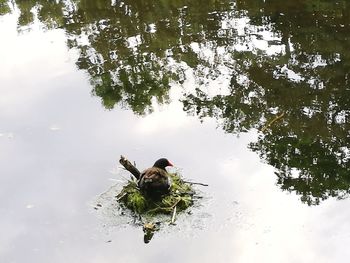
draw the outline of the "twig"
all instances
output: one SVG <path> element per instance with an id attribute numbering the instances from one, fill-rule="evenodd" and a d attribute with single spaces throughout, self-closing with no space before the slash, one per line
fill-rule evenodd
<path id="1" fill-rule="evenodd" d="M 166 207 L 162 207 L 158 206 L 157 207 L 152 209 L 147 212 L 148 213 L 150 214 L 162 212 L 167 213 L 171 213 L 171 212 L 177 205 L 181 200 L 181 198 L 178 198 L 176 202 L 170 206 Z"/>
<path id="2" fill-rule="evenodd" d="M 197 182 L 183 181 L 185 183 L 197 185 L 206 186 L 210 186 L 208 184 L 200 183 Z"/>
<path id="3" fill-rule="evenodd" d="M 152 209 L 146 212 L 149 214 L 156 214 L 161 212 L 166 213 L 167 213 L 167 214 L 171 212 L 171 207 L 157 207 Z"/>
<path id="4" fill-rule="evenodd" d="M 123 192 L 118 195 L 117 196 L 117 201 L 119 201 L 124 198 L 127 194 L 127 192 Z"/>
<path id="5" fill-rule="evenodd" d="M 179 199 L 170 207 L 172 209 L 176 207 L 177 205 L 181 200 L 181 198 L 177 198 Z"/>
<path id="6" fill-rule="evenodd" d="M 170 224 L 174 224 L 176 217 L 176 209 L 177 211 L 176 207 L 177 209 L 176 205 L 173 210 L 173 212 L 171 222 Z"/>
<path id="7" fill-rule="evenodd" d="M 194 191 L 182 191 L 176 190 L 178 191 L 175 191 L 174 195 L 176 195 L 180 196 L 180 197 L 184 195 L 188 195 L 192 196 L 195 195 L 196 192 Z"/>
<path id="8" fill-rule="evenodd" d="M 121 165 L 123 165 L 125 169 L 129 171 L 136 179 L 139 179 L 141 173 L 140 172 L 132 163 L 123 156 L 121 156 L 119 161 Z"/>
<path id="9" fill-rule="evenodd" d="M 283 117 L 285 113 L 283 111 L 281 114 L 277 116 L 271 121 L 267 124 L 261 129 L 261 132 L 263 132 L 270 126 L 275 122 Z"/>

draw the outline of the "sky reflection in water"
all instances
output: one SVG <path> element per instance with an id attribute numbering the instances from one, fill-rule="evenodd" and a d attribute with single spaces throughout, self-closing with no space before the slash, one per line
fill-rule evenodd
<path id="1" fill-rule="evenodd" d="M 282 192 L 276 184 L 275 170 L 272 166 L 262 163 L 258 155 L 247 148 L 249 143 L 258 139 L 254 131 L 242 134 L 238 137 L 223 132 L 214 120 L 205 116 L 202 124 L 196 116 L 189 116 L 182 110 L 182 104 L 178 101 L 180 86 L 174 83 L 170 92 L 171 103 L 167 105 L 158 105 L 152 114 L 145 116 L 134 115 L 131 111 L 116 108 L 110 112 L 102 108 L 98 99 L 91 96 L 89 80 L 85 73 L 76 69 L 75 62 L 78 56 L 75 51 L 67 49 L 63 30 L 54 30 L 43 33 L 35 23 L 31 31 L 17 34 L 15 17 L 8 15 L 0 18 L 0 34 L 8 36 L 1 41 L 0 58 L 0 120 L 0 170 L 0 209 L 2 216 L 0 220 L 0 262 L 109 262 L 117 260 L 121 262 L 179 262 L 301 262 L 342 262 L 350 256 L 346 245 L 349 240 L 349 213 L 346 208 L 350 200 L 327 200 L 318 206 L 309 207 L 301 202 L 295 193 Z M 210 187 L 203 189 L 208 197 L 203 206 L 191 217 L 179 219 L 178 225 L 160 233 L 146 247 L 142 242 L 142 229 L 126 225 L 120 226 L 117 221 L 94 210 L 93 205 L 98 196 L 108 190 L 123 173 L 117 169 L 117 160 L 120 154 L 124 154 L 137 162 L 139 167 L 146 167 L 160 156 L 166 156 L 182 169 L 184 176 L 193 180 L 209 183 Z M 186 78 L 184 85 L 190 90 L 193 84 L 193 78 Z M 180 252 L 172 253 L 171 246 Z"/>

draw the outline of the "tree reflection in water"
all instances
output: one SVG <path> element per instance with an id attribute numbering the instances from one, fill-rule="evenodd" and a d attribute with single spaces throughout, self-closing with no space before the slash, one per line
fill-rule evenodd
<path id="1" fill-rule="evenodd" d="M 131 109 L 137 114 L 145 114 L 152 111 L 152 102 L 155 98 L 159 103 L 167 103 L 170 83 L 183 83 L 186 77 L 186 70 L 191 69 L 196 80 L 197 88 L 193 91 L 184 90 L 182 99 L 184 110 L 201 118 L 208 116 L 218 119 L 225 131 L 232 133 L 238 133 L 260 128 L 283 112 L 283 117 L 259 134 L 259 140 L 249 146 L 259 154 L 262 159 L 276 168 L 277 182 L 283 190 L 293 191 L 302 196 L 301 200 L 310 205 L 318 204 L 329 197 L 346 198 L 350 188 L 349 160 L 350 138 L 349 130 L 350 92 L 349 80 L 350 64 L 350 7 L 347 1 L 330 2 L 321 0 L 284 2 L 276 1 L 187 1 L 112 1 L 108 0 L 84 1 L 65 0 L 57 1 L 17 1 L 0 1 L 0 15 L 19 9 L 20 13 L 18 20 L 19 31 L 37 19 L 48 29 L 61 28 L 66 32 L 68 47 L 79 50 L 80 56 L 76 65 L 89 74 L 94 95 L 101 97 L 103 105 L 110 110 L 117 104 Z M 212 83 L 219 80 L 220 86 L 216 87 Z"/>

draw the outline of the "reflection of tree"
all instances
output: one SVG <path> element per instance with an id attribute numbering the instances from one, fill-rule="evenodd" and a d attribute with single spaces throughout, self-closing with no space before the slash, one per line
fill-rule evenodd
<path id="1" fill-rule="evenodd" d="M 4 15 L 11 12 L 11 10 L 9 6 L 9 2 L 8 4 L 7 0 L 0 0 L 0 15 Z"/>
<path id="2" fill-rule="evenodd" d="M 171 72 L 165 69 L 166 58 L 157 56 L 156 52 L 164 53 L 165 50 L 157 50 L 161 40 L 153 39 L 151 33 L 147 31 L 149 24 L 147 17 L 139 16 L 139 12 L 126 5 L 122 8 L 110 6 L 110 1 L 102 0 L 98 1 L 79 1 L 77 8 L 70 16 L 70 22 L 66 27 L 69 34 L 69 45 L 80 50 L 80 57 L 77 64 L 80 69 L 85 69 L 91 77 L 91 81 L 94 87 L 94 94 L 101 97 L 106 108 L 113 108 L 116 103 L 120 103 L 125 106 L 129 106 L 135 113 L 142 113 L 146 110 L 150 110 L 152 98 L 156 98 L 161 102 L 167 99 L 167 94 L 169 87 L 169 81 L 171 77 Z M 87 44 L 80 41 L 85 37 Z"/>
<path id="3" fill-rule="evenodd" d="M 250 145 L 254 150 L 259 152 L 261 157 L 269 163 L 277 168 L 278 183 L 284 190 L 295 191 L 302 196 L 302 200 L 310 205 L 317 204 L 322 200 L 326 199 L 330 196 L 341 198 L 346 197 L 349 193 L 350 178 L 348 173 L 349 169 L 349 159 L 346 155 L 345 149 L 349 146 L 346 141 L 346 137 L 340 138 L 335 137 L 331 138 L 322 138 L 316 133 L 308 133 L 308 129 L 302 129 L 296 134 L 290 131 L 288 127 L 280 127 L 259 140 L 257 143 Z"/>
<path id="4" fill-rule="evenodd" d="M 77 64 L 80 68 L 88 71 L 94 87 L 93 93 L 101 97 L 106 108 L 113 108 L 116 102 L 129 107 L 136 113 L 142 113 L 151 109 L 152 98 L 156 98 L 160 102 L 168 101 L 169 81 L 183 79 L 183 70 L 179 63 L 184 62 L 194 67 L 201 61 L 189 46 L 194 41 L 203 41 L 203 32 L 206 32 L 205 27 L 219 28 L 218 20 L 208 23 L 207 17 L 216 7 L 216 2 L 212 1 L 205 5 L 199 0 L 190 2 L 185 9 L 183 1 L 175 2 L 127 1 L 111 6 L 111 1 L 100 0 L 98 1 L 80 1 L 74 11 L 69 16 L 69 23 L 65 27 L 70 39 L 69 45 L 80 50 L 80 57 Z M 88 43 L 81 43 L 83 38 L 87 39 Z"/>
<path id="5" fill-rule="evenodd" d="M 193 94 L 189 94 L 184 101 L 185 109 L 200 116 L 214 116 L 221 120 L 226 131 L 231 132 L 239 132 L 262 127 L 263 123 L 274 118 L 276 113 L 285 113 L 282 121 L 274 123 L 266 133 L 260 135 L 258 142 L 251 144 L 251 148 L 270 164 L 277 168 L 278 183 L 283 189 L 296 192 L 302 196 L 302 200 L 309 204 L 316 204 L 330 196 L 342 198 L 348 195 L 350 186 L 350 141 L 349 126 L 350 110 L 350 93 L 349 84 L 350 58 L 346 48 L 350 43 L 348 38 L 349 24 L 348 8 L 339 12 L 335 9 L 329 10 L 329 5 L 323 6 L 327 12 L 316 11 L 308 6 L 299 7 L 295 12 L 290 12 L 278 5 L 265 4 L 254 1 L 244 1 L 245 7 L 251 20 L 258 25 L 270 27 L 285 45 L 285 51 L 278 55 L 268 56 L 254 50 L 232 55 L 236 63 L 232 68 L 232 77 L 228 95 L 211 96 L 199 89 Z M 337 39 L 334 39 L 333 30 L 337 30 Z M 294 8 L 299 6 L 294 2 Z"/>
<path id="6" fill-rule="evenodd" d="M 118 103 L 125 107 L 129 107 L 136 113 L 141 114 L 150 110 L 153 97 L 160 102 L 168 101 L 169 81 L 182 81 L 184 76 L 184 68 L 179 64 L 184 62 L 189 66 L 194 68 L 201 64 L 205 65 L 205 60 L 193 51 L 190 45 L 194 42 L 200 43 L 210 41 L 212 38 L 219 43 L 227 45 L 226 38 L 217 37 L 217 33 L 220 28 L 220 15 L 216 14 L 216 10 L 230 10 L 230 1 L 224 1 L 219 4 L 215 1 L 210 1 L 204 5 L 198 0 L 189 2 L 183 1 L 170 2 L 134 1 L 113 1 L 107 0 L 85 1 L 64 0 L 52 1 L 43 0 L 31 1 L 15 0 L 16 6 L 20 11 L 19 26 L 31 25 L 36 17 L 48 28 L 60 27 L 67 32 L 69 47 L 79 50 L 80 56 L 77 63 L 78 67 L 88 72 L 94 88 L 93 94 L 101 97 L 105 107 L 111 109 Z"/>
<path id="7" fill-rule="evenodd" d="M 93 93 L 101 98 L 105 107 L 111 109 L 117 104 L 131 108 L 135 113 L 142 114 L 150 110 L 153 98 L 161 102 L 167 102 L 170 81 L 183 82 L 185 65 L 193 70 L 198 85 L 196 90 L 185 95 L 183 101 L 185 110 L 200 117 L 209 116 L 217 118 L 227 132 L 237 133 L 260 128 L 278 113 L 285 113 L 283 119 L 271 125 L 251 148 L 277 169 L 278 183 L 282 189 L 296 192 L 302 196 L 302 200 L 309 204 L 316 204 L 330 196 L 345 197 L 349 191 L 349 137 L 350 91 L 349 87 L 350 57 L 349 51 L 350 11 L 348 1 L 332 2 L 319 0 L 283 2 L 279 1 L 237 1 L 233 4 L 229 1 L 178 1 L 112 1 L 108 0 L 82 1 L 65 0 L 57 1 L 32 1 L 16 0 L 16 4 L 20 11 L 19 25 L 29 25 L 36 16 L 48 28 L 59 27 L 66 31 L 69 47 L 79 50 L 80 56 L 77 62 L 78 67 L 88 72 L 93 88 Z M 208 83 L 223 76 L 230 80 L 230 85 L 224 87 L 224 93 L 213 94 Z M 265 48 L 259 48 L 262 42 Z"/>

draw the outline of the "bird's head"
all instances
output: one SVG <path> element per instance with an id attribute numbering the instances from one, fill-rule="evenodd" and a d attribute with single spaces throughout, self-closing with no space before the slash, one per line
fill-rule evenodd
<path id="1" fill-rule="evenodd" d="M 153 166 L 161 169 L 165 170 L 165 167 L 169 166 L 173 166 L 173 165 L 169 160 L 165 158 L 160 158 L 162 159 L 159 159 L 155 162 Z"/>

